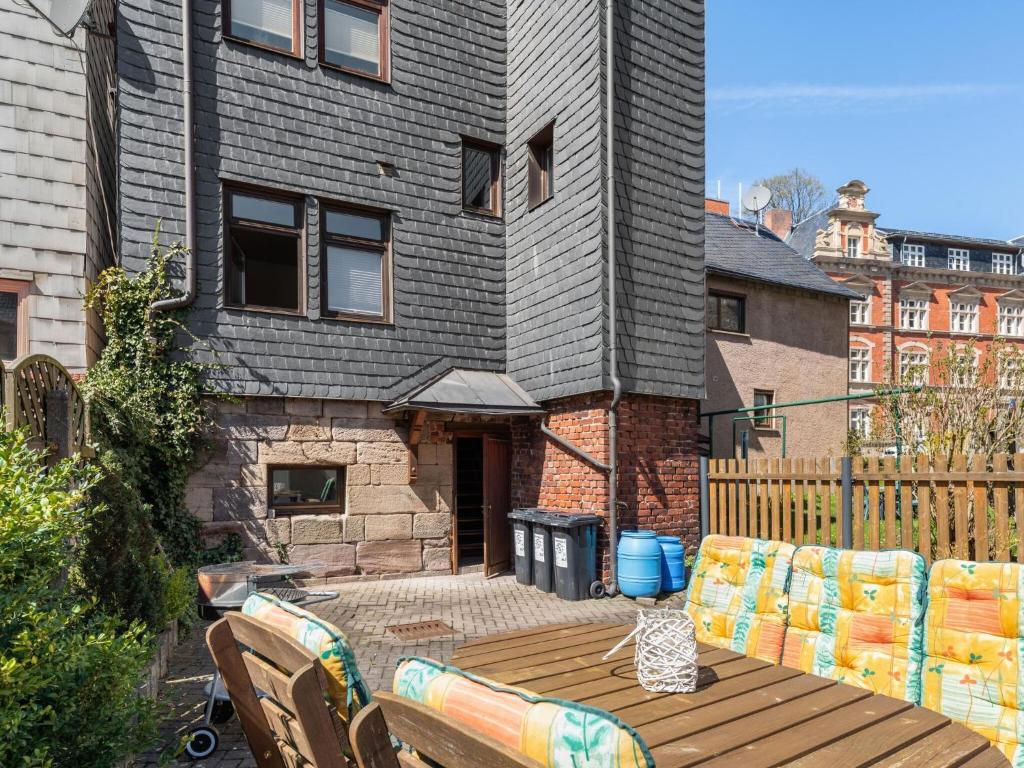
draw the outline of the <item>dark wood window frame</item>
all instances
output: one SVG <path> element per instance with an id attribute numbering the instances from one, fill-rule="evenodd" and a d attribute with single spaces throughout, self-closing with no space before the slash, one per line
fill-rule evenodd
<path id="1" fill-rule="evenodd" d="M 249 185 L 224 182 L 222 186 L 223 224 L 224 305 L 233 309 L 291 315 L 301 315 L 305 313 L 306 297 L 306 248 L 304 220 L 305 210 L 303 199 L 299 196 Z M 296 254 L 297 281 L 298 285 L 297 309 L 293 310 L 284 308 L 232 302 L 229 295 L 232 267 L 232 248 L 231 231 L 235 227 L 251 231 L 260 231 L 297 237 L 298 242 Z M 274 201 L 292 204 L 295 211 L 295 228 L 233 217 L 231 199 L 235 193 L 245 196 L 259 197 Z"/>
<path id="2" fill-rule="evenodd" d="M 276 516 L 309 513 L 330 513 L 345 514 L 345 485 L 347 473 L 345 465 L 285 464 L 284 465 L 267 465 L 267 493 L 268 507 L 273 510 Z M 299 502 L 279 504 L 274 504 L 274 471 L 279 470 L 304 470 L 302 469 L 321 470 L 335 470 L 337 497 L 335 501 L 321 503 L 307 502 Z"/>
<path id="3" fill-rule="evenodd" d="M 296 58 L 303 58 L 303 39 L 302 32 L 303 6 L 304 0 L 292 0 L 292 48 L 288 49 L 249 39 L 232 33 L 232 23 L 231 4 L 233 0 L 222 0 L 222 37 L 239 43 L 287 55 Z"/>
<path id="4" fill-rule="evenodd" d="M 528 208 L 532 210 L 554 197 L 555 193 L 554 181 L 555 177 L 555 145 L 554 141 L 555 131 L 555 121 L 551 121 L 534 135 L 527 143 L 528 157 L 527 181 L 528 193 Z"/>
<path id="5" fill-rule="evenodd" d="M 318 60 L 321 66 L 383 83 L 389 83 L 391 74 L 390 35 L 390 0 L 336 0 L 342 3 L 358 7 L 378 13 L 379 74 L 375 75 L 356 68 L 328 62 L 326 56 L 326 23 L 325 0 L 317 0 L 318 28 Z"/>
<path id="6" fill-rule="evenodd" d="M 707 306 L 707 328 L 711 330 L 720 331 L 728 333 L 736 333 L 747 334 L 746 314 L 747 304 L 745 295 L 729 293 L 721 291 L 709 291 Z M 722 327 L 721 318 L 721 308 L 719 299 L 738 300 L 740 311 L 740 330 L 735 330 Z"/>
<path id="7" fill-rule="evenodd" d="M 463 210 L 472 213 L 499 218 L 503 215 L 502 210 L 502 176 L 501 145 L 496 144 L 466 136 L 462 136 L 460 181 L 462 186 L 461 193 Z M 481 208 L 467 204 L 465 197 L 465 158 L 467 149 L 475 150 L 488 153 L 491 159 L 491 206 L 487 208 Z"/>
<path id="8" fill-rule="evenodd" d="M 391 212 L 356 204 L 320 201 L 320 216 L 321 246 L 320 250 L 321 268 L 321 316 L 330 319 L 369 323 L 388 324 L 393 323 L 392 306 L 393 282 Z M 354 312 L 334 311 L 327 308 L 328 300 L 328 282 L 327 249 L 330 244 L 362 250 L 380 251 L 381 255 L 382 314 L 378 316 Z M 374 216 L 381 220 L 383 240 L 379 241 L 330 233 L 327 228 L 328 211 L 347 212 L 364 216 Z"/>

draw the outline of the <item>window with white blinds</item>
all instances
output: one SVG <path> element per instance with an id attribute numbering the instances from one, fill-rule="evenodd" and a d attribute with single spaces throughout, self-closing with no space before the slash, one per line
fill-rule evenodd
<path id="1" fill-rule="evenodd" d="M 375 77 L 384 77 L 384 62 L 382 41 L 386 39 L 384 4 L 373 2 L 344 2 L 340 0 L 324 0 L 322 24 L 322 58 L 326 63 L 359 73 Z"/>
<path id="2" fill-rule="evenodd" d="M 323 257 L 324 305 L 322 309 L 326 315 L 345 318 L 387 320 L 390 314 L 389 218 L 387 214 L 364 211 L 360 209 L 324 209 L 324 246 Z"/>
<path id="3" fill-rule="evenodd" d="M 298 14 L 297 0 L 228 0 L 229 34 L 230 36 L 293 53 L 297 53 L 296 21 Z"/>

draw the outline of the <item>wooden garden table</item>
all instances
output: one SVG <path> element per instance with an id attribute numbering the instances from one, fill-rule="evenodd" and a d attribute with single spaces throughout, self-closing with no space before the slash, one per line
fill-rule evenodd
<path id="1" fill-rule="evenodd" d="M 455 666 L 505 684 L 524 687 L 536 693 L 584 703 L 613 713 L 641 733 L 660 768 L 703 766 L 750 768 L 774 766 L 827 766 L 831 768 L 875 766 L 995 768 L 1009 763 L 981 736 L 935 712 L 865 690 L 702 644 L 698 645 L 700 667 L 698 690 L 692 694 L 661 694 L 644 691 L 636 681 L 632 644 L 604 662 L 601 657 L 632 629 L 631 625 L 599 624 L 557 624 L 477 639 L 461 646 L 450 661 Z"/>

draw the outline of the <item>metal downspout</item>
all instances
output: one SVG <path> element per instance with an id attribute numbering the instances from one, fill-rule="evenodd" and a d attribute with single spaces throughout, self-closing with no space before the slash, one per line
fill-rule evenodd
<path id="1" fill-rule="evenodd" d="M 617 333 L 616 278 L 615 158 L 615 111 L 614 0 L 605 0 L 606 6 L 606 112 L 606 147 L 607 243 L 609 354 L 609 367 L 613 394 L 608 410 L 609 475 L 608 490 L 609 495 L 608 504 L 610 569 L 610 582 L 607 588 L 608 594 L 613 596 L 618 592 L 617 573 L 617 408 L 623 392 L 617 370 L 618 352 Z"/>
<path id="2" fill-rule="evenodd" d="M 189 305 L 195 300 L 196 290 L 195 257 L 196 236 L 195 231 L 193 105 L 192 30 L 192 0 L 181 0 L 183 81 L 182 85 L 183 107 L 184 177 L 184 214 L 185 236 L 184 291 L 181 295 L 157 301 L 150 306 L 153 311 L 162 311 L 178 309 Z"/>

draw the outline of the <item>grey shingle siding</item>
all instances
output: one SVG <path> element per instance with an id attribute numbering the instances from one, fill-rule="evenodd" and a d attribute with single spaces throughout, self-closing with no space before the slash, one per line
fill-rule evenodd
<path id="1" fill-rule="evenodd" d="M 195 3 L 194 50 L 196 117 L 198 296 L 191 329 L 210 345 L 225 368 L 214 376 L 218 387 L 240 394 L 386 399 L 451 366 L 503 370 L 505 346 L 503 223 L 461 211 L 461 133 L 504 143 L 505 20 L 504 3 L 392 0 L 392 84 L 384 85 L 318 66 L 316 2 L 305 2 L 305 62 L 221 38 L 221 3 L 199 0 Z M 165 0 L 122 0 L 119 18 L 122 252 L 130 269 L 142 266 L 157 217 L 162 217 L 165 243 L 182 234 L 182 164 L 180 6 Z M 270 315 L 223 308 L 221 179 L 246 182 L 305 195 L 307 218 L 307 317 Z M 393 211 L 394 326 L 320 320 L 319 199 L 375 205 Z M 396 165 L 394 179 L 378 175 L 378 159 Z"/>
<path id="2" fill-rule="evenodd" d="M 616 34 L 617 220 L 620 371 L 625 391 L 659 395 L 702 397 L 704 392 L 704 286 L 703 282 L 704 136 L 704 44 L 703 3 L 690 0 L 628 0 L 619 3 Z"/>
<path id="3" fill-rule="evenodd" d="M 600 389 L 603 383 L 604 311 L 602 184 L 601 48 L 600 21 L 601 3 L 593 0 L 510 0 L 508 6 L 508 60 L 507 239 L 508 373 L 536 399 L 546 399 Z M 554 119 L 555 196 L 530 212 L 527 208 L 527 141 Z"/>
<path id="4" fill-rule="evenodd" d="M 190 324 L 223 368 L 213 376 L 218 387 L 239 394 L 388 400 L 455 366 L 507 372 L 538 400 L 608 388 L 603 166 L 602 2 L 598 0 L 509 0 L 505 2 L 391 0 L 392 83 L 388 86 L 318 66 L 316 2 L 305 0 L 304 60 L 221 39 L 221 4 L 212 0 L 195 0 L 194 39 L 198 296 Z M 700 397 L 703 387 L 703 3 L 693 0 L 621 0 L 619 40 L 619 206 L 621 370 L 627 391 Z M 143 266 L 158 217 L 164 243 L 181 238 L 183 217 L 180 28 L 180 6 L 171 0 L 120 0 L 118 56 L 121 252 L 129 269 Z M 222 181 L 244 182 L 304 196 L 306 220 L 306 317 L 242 311 L 223 307 Z M 320 318 L 320 201 L 354 202 L 393 211 L 394 326 L 362 324 Z M 461 134 L 505 145 L 505 222 L 461 212 Z M 555 198 L 527 212 L 526 142 L 555 119 Z M 395 164 L 394 178 L 378 175 L 378 159 Z"/>

